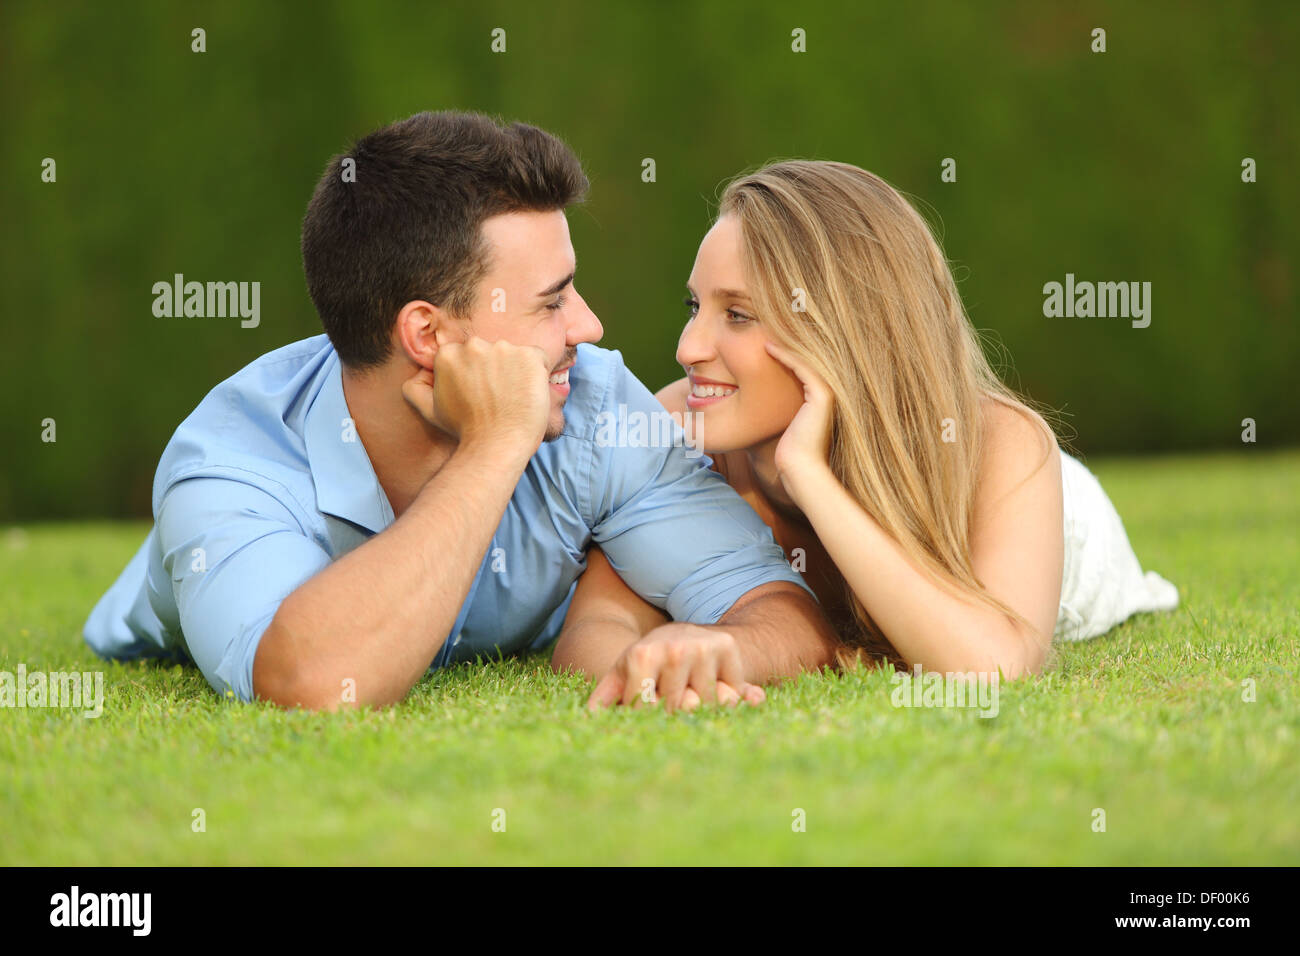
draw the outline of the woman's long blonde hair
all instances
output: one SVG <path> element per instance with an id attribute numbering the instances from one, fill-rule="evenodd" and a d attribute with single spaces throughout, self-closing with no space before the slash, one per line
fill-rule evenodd
<path id="1" fill-rule="evenodd" d="M 871 172 L 840 162 L 794 160 L 772 164 L 732 180 L 721 196 L 719 215 L 735 215 L 741 227 L 745 273 L 755 307 L 771 338 L 799 356 L 825 379 L 835 398 L 830 466 L 849 493 L 942 588 L 995 608 L 1028 627 L 1024 617 L 989 593 L 973 574 L 970 533 L 983 434 L 982 398 L 994 398 L 1040 421 L 1038 414 L 998 379 L 985 356 L 959 296 L 947 261 L 923 218 L 893 187 Z M 847 584 L 845 597 L 854 620 L 835 622 L 846 645 L 838 655 L 841 667 L 865 658 L 886 658 L 896 666 L 910 666 L 885 637 Z"/>

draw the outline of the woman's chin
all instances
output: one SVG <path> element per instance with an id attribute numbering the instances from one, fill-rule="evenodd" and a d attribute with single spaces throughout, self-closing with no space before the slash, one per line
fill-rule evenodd
<path id="1" fill-rule="evenodd" d="M 716 440 L 711 436 L 709 441 L 698 446 L 702 448 L 703 453 L 711 457 L 716 457 L 722 454 L 733 452 L 744 451 L 748 446 L 742 441 Z"/>
<path id="2" fill-rule="evenodd" d="M 773 450 L 792 420 L 793 416 L 787 419 L 775 416 L 765 423 L 753 422 L 737 422 L 734 416 L 694 412 L 690 414 L 690 427 L 688 431 L 693 445 L 712 457 L 733 452 L 762 451 L 765 447 Z"/>

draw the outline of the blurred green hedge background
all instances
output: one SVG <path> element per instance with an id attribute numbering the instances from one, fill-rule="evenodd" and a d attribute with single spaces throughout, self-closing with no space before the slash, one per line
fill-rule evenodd
<path id="1" fill-rule="evenodd" d="M 1296 303 L 1299 5 L 1292 3 L 837 3 L 548 3 L 50 4 L 9 0 L 0 11 L 4 331 L 1 434 L 0 520 L 148 515 L 154 466 L 172 431 L 212 386 L 264 352 L 320 331 L 302 279 L 298 240 L 303 208 L 328 157 L 368 130 L 423 109 L 471 108 L 537 124 L 561 136 L 581 155 L 594 186 L 588 204 L 570 215 L 581 291 L 632 368 L 652 389 L 681 374 L 673 359 L 686 278 L 724 180 L 767 159 L 797 156 L 847 161 L 875 171 L 911 196 L 936 225 L 973 321 L 1005 347 L 1006 379 L 1033 399 L 1063 411 L 1082 454 L 1276 446 L 1300 440 L 1300 405 L 1291 395 L 1300 353 Z M 151 286 L 180 272 L 190 279 L 261 282 L 261 325 L 244 330 L 237 319 L 155 319 Z M 1151 327 L 1134 330 L 1126 319 L 1044 318 L 1042 286 L 1070 272 L 1079 280 L 1152 282 Z M 1259 445 L 1241 445 L 1241 420 L 1256 419 Z M 940 182 L 943 158 L 957 160 L 957 182 Z M 57 183 L 41 182 L 43 158 L 57 160 Z M 1242 183 L 1242 158 L 1256 160 L 1258 182 Z M 1106 29 L 1107 52 L 1091 52 L 1093 28 Z M 57 420 L 57 442 L 41 442 L 43 419 Z M 506 30 L 506 53 L 491 52 L 491 30 Z M 656 159 L 657 182 L 641 182 L 644 157 Z M 791 52 L 793 29 L 806 30 L 807 53 Z M 206 53 L 191 52 L 193 28 L 206 30 Z"/>

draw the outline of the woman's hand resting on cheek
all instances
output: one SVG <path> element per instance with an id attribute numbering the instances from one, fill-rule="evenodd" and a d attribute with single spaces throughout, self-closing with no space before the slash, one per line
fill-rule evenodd
<path id="1" fill-rule="evenodd" d="M 745 680 L 739 649 L 732 635 L 723 630 L 681 622 L 673 622 L 656 628 L 627 648 L 596 686 L 588 701 L 588 710 L 594 710 L 620 703 L 636 707 L 662 701 L 669 712 L 677 709 L 691 710 L 703 703 L 719 703 L 730 706 L 740 703 L 759 704 L 765 699 L 764 689 Z"/>
<path id="2" fill-rule="evenodd" d="M 803 478 L 816 472 L 828 469 L 834 404 L 834 397 L 824 380 L 805 363 L 786 349 L 768 341 L 765 348 L 773 357 L 787 367 L 798 379 L 804 391 L 804 402 L 783 434 L 775 451 L 775 464 L 785 490 L 795 501 L 799 502 L 799 486 Z"/>

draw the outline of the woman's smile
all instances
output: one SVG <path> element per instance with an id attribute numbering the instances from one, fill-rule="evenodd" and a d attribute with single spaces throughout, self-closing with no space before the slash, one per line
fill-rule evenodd
<path id="1" fill-rule="evenodd" d="M 686 401 L 688 408 L 693 410 L 704 408 L 717 403 L 729 397 L 738 390 L 738 386 L 733 384 L 696 376 L 689 374 L 690 388 Z"/>

